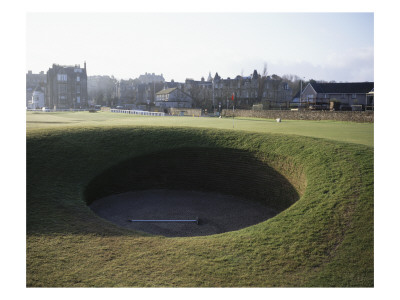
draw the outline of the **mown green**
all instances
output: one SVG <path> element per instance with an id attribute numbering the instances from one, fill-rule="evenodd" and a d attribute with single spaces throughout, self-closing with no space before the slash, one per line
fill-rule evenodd
<path id="1" fill-rule="evenodd" d="M 183 117 L 171 116 L 161 117 L 141 116 L 104 112 L 91 113 L 85 112 L 57 112 L 53 113 L 27 112 L 27 129 L 44 128 L 48 128 L 86 126 L 92 127 L 113 126 L 144 126 L 181 127 L 212 128 L 239 131 L 266 133 L 292 134 L 360 144 L 370 146 L 374 145 L 374 123 L 359 123 L 349 122 L 325 121 L 284 120 L 280 123 L 270 119 L 242 118 L 226 118 L 194 117 L 187 116 Z"/>
<path id="2" fill-rule="evenodd" d="M 90 122 L 73 125 L 27 128 L 27 286 L 144 287 L 255 287 L 332 286 L 374 286 L 373 198 L 373 148 L 363 145 L 310 137 L 223 129 L 178 127 L 140 126 L 115 124 L 96 126 Z M 118 227 L 96 216 L 86 205 L 85 190 L 93 178 L 124 160 L 154 152 L 186 147 L 228 148 L 255 153 L 264 161 L 288 178 L 301 195 L 298 201 L 272 219 L 244 229 L 211 236 L 183 238 L 168 238 L 129 231 Z"/>

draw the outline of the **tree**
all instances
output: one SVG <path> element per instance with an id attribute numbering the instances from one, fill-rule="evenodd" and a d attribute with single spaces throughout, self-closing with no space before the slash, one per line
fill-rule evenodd
<path id="1" fill-rule="evenodd" d="M 223 85 L 221 96 L 221 97 L 218 102 L 217 100 L 216 106 L 219 107 L 219 104 L 220 102 L 223 107 L 225 103 L 226 105 L 226 101 L 231 101 L 232 94 L 234 93 L 236 89 L 235 85 L 237 85 L 236 81 L 235 79 L 231 79 L 228 77 L 225 81 Z"/>
<path id="2" fill-rule="evenodd" d="M 264 63 L 264 65 L 262 73 L 258 78 L 258 83 L 257 102 L 261 103 L 263 95 L 264 94 L 264 90 L 266 86 L 268 72 L 267 63 Z"/>
<path id="3" fill-rule="evenodd" d="M 311 80 L 310 78 L 309 83 L 314 84 L 318 83 L 317 82 L 316 80 L 312 79 Z"/>
<path id="4" fill-rule="evenodd" d="M 280 87 L 282 82 L 282 78 L 279 76 L 275 74 L 274 73 L 271 77 L 272 81 L 271 80 L 272 92 L 272 99 L 270 100 L 276 104 L 282 100 L 282 98 L 280 94 Z"/>
<path id="5" fill-rule="evenodd" d="M 238 91 L 235 94 L 235 102 L 238 103 L 240 102 L 243 95 L 243 87 L 244 83 L 243 74 L 243 68 L 241 71 L 241 75 L 236 77 L 236 81 L 237 85 L 234 89 Z"/>
<path id="6" fill-rule="evenodd" d="M 115 86 L 117 81 L 112 75 L 111 77 L 107 76 L 88 76 L 88 95 L 89 99 L 95 100 L 96 104 L 101 105 L 106 105 L 108 101 L 112 98 L 115 92 Z"/>
<path id="7" fill-rule="evenodd" d="M 292 74 L 286 74 L 282 76 L 282 80 L 287 83 L 289 87 L 292 92 L 292 95 L 290 96 L 294 97 L 298 92 L 299 94 L 301 84 L 300 83 L 301 78 L 299 76 Z"/>
<path id="8" fill-rule="evenodd" d="M 190 86 L 190 90 L 188 91 L 193 100 L 193 103 L 194 107 L 199 107 L 203 104 L 200 103 L 204 101 L 201 101 L 204 99 L 202 93 L 200 86 L 194 82 L 194 79 Z"/>

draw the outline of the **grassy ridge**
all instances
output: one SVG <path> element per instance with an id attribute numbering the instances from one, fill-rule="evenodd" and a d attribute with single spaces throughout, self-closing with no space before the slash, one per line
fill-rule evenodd
<path id="1" fill-rule="evenodd" d="M 208 129 L 151 127 L 79 125 L 30 130 L 27 137 L 27 286 L 373 286 L 373 149 L 362 145 L 340 143 L 314 138 Z M 254 152 L 266 162 L 286 176 L 302 196 L 296 203 L 272 219 L 241 230 L 207 237 L 171 238 L 144 235 L 122 229 L 97 217 L 85 204 L 84 191 L 89 182 L 104 171 L 128 159 L 158 151 L 185 147 L 226 148 Z"/>

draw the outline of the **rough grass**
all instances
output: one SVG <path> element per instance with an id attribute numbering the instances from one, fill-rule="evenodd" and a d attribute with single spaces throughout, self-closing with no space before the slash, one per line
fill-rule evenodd
<path id="1" fill-rule="evenodd" d="M 178 127 L 170 128 L 120 124 L 122 117 L 110 126 L 79 121 L 79 126 L 65 124 L 27 130 L 27 286 L 95 286 L 178 287 L 282 286 L 374 286 L 373 233 L 373 148 L 362 145 L 344 143 L 308 137 L 226 130 Z M 125 230 L 99 218 L 86 206 L 85 189 L 92 179 L 125 160 L 155 152 L 178 148 L 212 147 L 226 148 L 255 153 L 277 171 L 288 178 L 302 196 L 298 201 L 272 219 L 238 231 L 204 237 L 170 238 L 146 235 Z M 98 114 L 89 114 L 91 119 Z"/>

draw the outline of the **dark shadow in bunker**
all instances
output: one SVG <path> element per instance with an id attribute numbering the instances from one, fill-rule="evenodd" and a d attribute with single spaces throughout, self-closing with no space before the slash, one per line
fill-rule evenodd
<path id="1" fill-rule="evenodd" d="M 227 148 L 208 148 L 197 147 L 173 149 L 132 158 L 120 163 L 98 175 L 90 182 L 85 191 L 86 202 L 99 216 L 120 226 L 153 234 L 168 236 L 192 236 L 213 234 L 236 230 L 256 224 L 274 216 L 294 203 L 301 196 L 286 178 L 266 163 L 257 158 L 255 154 L 245 151 Z M 180 220 L 200 218 L 200 224 L 177 222 L 148 222 L 138 223 L 127 221 L 134 219 L 173 219 Z"/>

